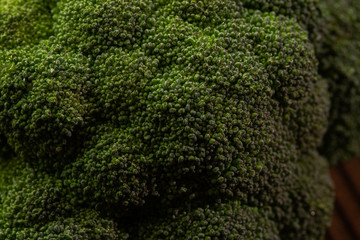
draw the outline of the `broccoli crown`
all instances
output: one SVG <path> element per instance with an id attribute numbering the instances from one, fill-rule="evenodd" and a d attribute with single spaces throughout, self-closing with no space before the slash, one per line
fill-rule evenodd
<path id="1" fill-rule="evenodd" d="M 308 25 L 313 20 L 300 13 L 315 11 L 314 1 L 277 1 L 272 5 L 263 1 L 207 0 L 154 1 L 148 0 L 114 0 L 0 1 L 0 28 L 7 29 L 0 39 L 0 141 L 2 145 L 0 167 L 0 239 L 277 239 L 320 239 L 326 229 L 332 207 L 332 188 L 327 171 L 327 162 L 316 153 L 326 127 L 329 104 L 326 83 L 317 73 L 317 63 Z"/>
<path id="2" fill-rule="evenodd" d="M 360 50 L 360 2 L 355 0 L 345 0 L 341 1 L 327 0 L 322 3 L 321 7 L 325 21 L 324 28 L 324 36 L 323 43 L 317 50 L 318 57 L 320 61 L 320 73 L 329 81 L 329 90 L 331 94 L 330 126 L 324 137 L 320 152 L 329 159 L 330 163 L 334 164 L 360 155 Z M 345 9 L 339 12 L 338 9 Z"/>

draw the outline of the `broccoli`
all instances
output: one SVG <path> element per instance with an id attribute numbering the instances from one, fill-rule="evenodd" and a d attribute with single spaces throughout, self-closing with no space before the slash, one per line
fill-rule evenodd
<path id="1" fill-rule="evenodd" d="M 330 220 L 333 196 L 327 161 L 316 152 L 326 130 L 330 102 L 326 80 L 319 75 L 315 47 L 319 14 L 316 1 L 182 0 L 106 0 L 60 0 L 56 1 L 24 0 L 12 1 L 0 0 L 0 94 L 0 239 L 314 239 L 321 239 Z"/>
<path id="2" fill-rule="evenodd" d="M 344 0 L 340 1 L 326 0 L 322 3 L 321 7 L 325 21 L 323 25 L 324 37 L 322 46 L 318 48 L 317 54 L 320 62 L 319 71 L 329 82 L 329 90 L 331 94 L 330 126 L 324 138 L 320 151 L 332 164 L 347 160 L 360 155 L 360 73 L 360 36 L 359 32 L 360 26 L 360 2 L 356 0 Z"/>

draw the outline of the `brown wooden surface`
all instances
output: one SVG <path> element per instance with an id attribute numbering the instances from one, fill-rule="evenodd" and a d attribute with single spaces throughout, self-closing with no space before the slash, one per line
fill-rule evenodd
<path id="1" fill-rule="evenodd" d="M 326 240 L 360 240 L 360 159 L 353 159 L 353 160 L 339 166 L 334 167 L 330 169 L 330 173 L 335 185 L 336 195 L 336 199 L 331 226 L 326 235 Z"/>

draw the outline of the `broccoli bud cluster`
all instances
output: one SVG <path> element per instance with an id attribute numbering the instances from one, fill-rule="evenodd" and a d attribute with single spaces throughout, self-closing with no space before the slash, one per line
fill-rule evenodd
<path id="1" fill-rule="evenodd" d="M 29 1 L 0 1 L 0 29 L 14 26 L 0 37 L 0 169 L 0 239 L 321 239 L 329 221 L 332 204 L 332 187 L 327 171 L 327 162 L 317 152 L 327 125 L 329 98 L 326 81 L 319 75 L 312 35 L 316 24 L 317 10 L 315 1 L 287 1 L 185 0 L 111 0 L 105 1 L 85 0 Z M 39 34 L 30 35 L 33 30 Z"/>
<path id="2" fill-rule="evenodd" d="M 329 119 L 329 127 L 324 137 L 320 152 L 333 164 L 348 160 L 360 155 L 360 49 L 360 36 L 359 32 L 360 26 L 360 2 L 355 0 L 346 0 L 340 1 L 324 0 L 321 5 L 324 20 L 323 27 L 323 44 L 317 49 L 317 53 L 319 60 L 319 71 L 324 78 L 329 82 L 329 90 L 331 94 L 331 107 Z M 339 11 L 339 9 L 344 9 L 344 11 Z"/>

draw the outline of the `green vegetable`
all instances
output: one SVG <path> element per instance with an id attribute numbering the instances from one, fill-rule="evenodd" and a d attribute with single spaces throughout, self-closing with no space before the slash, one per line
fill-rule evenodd
<path id="1" fill-rule="evenodd" d="M 325 136 L 320 152 L 329 159 L 330 163 L 335 164 L 341 161 L 345 161 L 360 155 L 360 53 L 360 2 L 356 0 L 344 0 L 340 1 L 328 0 L 324 0 L 321 6 L 325 20 L 324 29 L 324 43 L 318 51 L 318 55 L 320 60 L 320 73 L 328 80 L 331 97 L 330 126 Z"/>
<path id="2" fill-rule="evenodd" d="M 316 40 L 320 33 L 318 1 L 160 0 L 62 0 L 54 1 L 28 0 L 8 1 L 0 0 L 0 177 L 0 239 L 321 239 L 330 221 L 333 197 L 327 162 L 317 151 L 327 127 L 330 103 L 326 80 L 318 74 L 318 61 L 315 54 Z"/>

